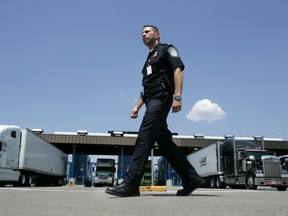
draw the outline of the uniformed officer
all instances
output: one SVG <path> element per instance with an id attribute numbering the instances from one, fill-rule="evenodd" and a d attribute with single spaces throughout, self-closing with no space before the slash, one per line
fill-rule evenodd
<path id="1" fill-rule="evenodd" d="M 172 106 L 172 112 L 176 113 L 180 111 L 182 106 L 182 97 L 183 75 L 184 65 L 177 50 L 173 45 L 160 43 L 160 33 L 157 27 L 150 25 L 145 25 L 142 30 L 142 39 L 144 43 L 150 50 L 142 71 L 143 77 L 142 83 L 143 89 L 131 113 L 131 118 L 137 118 L 139 109 L 145 104 L 146 109 L 138 134 L 130 167 L 125 176 L 123 183 L 106 189 L 106 193 L 117 196 L 140 196 L 139 187 L 140 181 L 144 173 L 144 169 L 155 142 L 157 142 L 161 151 L 173 168 L 178 174 L 182 180 L 183 184 L 183 189 L 176 192 L 178 196 L 185 196 L 189 195 L 196 189 L 206 183 L 197 173 L 194 168 L 189 162 L 186 157 L 178 148 L 172 139 L 172 135 L 168 127 L 166 119 Z"/>

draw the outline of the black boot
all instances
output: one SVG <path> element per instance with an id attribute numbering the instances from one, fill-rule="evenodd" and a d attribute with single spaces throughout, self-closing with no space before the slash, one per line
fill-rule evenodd
<path id="1" fill-rule="evenodd" d="M 108 194 L 123 197 L 140 196 L 139 187 L 134 187 L 127 184 L 123 182 L 123 183 L 120 184 L 116 186 L 108 187 L 105 192 Z"/>
<path id="2" fill-rule="evenodd" d="M 177 191 L 177 196 L 186 196 L 190 195 L 193 191 L 200 187 L 204 186 L 206 183 L 206 182 L 203 178 L 199 177 L 189 183 L 183 186 L 184 188 L 180 190 Z"/>

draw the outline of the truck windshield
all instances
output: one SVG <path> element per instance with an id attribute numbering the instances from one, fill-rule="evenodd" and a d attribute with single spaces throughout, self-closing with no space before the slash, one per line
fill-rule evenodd
<path id="1" fill-rule="evenodd" d="M 252 156 L 254 156 L 255 159 L 261 159 L 261 156 L 267 155 L 267 152 L 265 151 L 246 151 L 246 153 L 247 157 Z"/>
<path id="2" fill-rule="evenodd" d="M 288 156 L 286 157 L 281 157 L 280 159 L 281 163 L 281 167 L 285 167 L 285 163 L 287 163 L 288 165 Z M 288 167 L 287 166 L 287 168 L 288 168 Z"/>
<path id="3" fill-rule="evenodd" d="M 111 171 L 112 169 L 112 167 L 97 167 L 97 172 L 104 171 Z"/>

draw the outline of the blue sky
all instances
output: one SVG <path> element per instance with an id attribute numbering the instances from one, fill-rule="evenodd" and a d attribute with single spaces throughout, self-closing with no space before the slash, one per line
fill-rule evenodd
<path id="1" fill-rule="evenodd" d="M 288 139 L 287 115 L 288 99 L 287 95 L 288 65 L 288 1 L 284 0 L 160 0 L 156 1 L 108 0 L 0 0 L 0 89 L 1 95 L 0 124 L 13 124 L 30 128 L 43 128 L 45 132 L 87 130 L 91 132 L 107 132 L 108 130 L 137 131 L 145 109 L 140 110 L 140 116 L 135 121 L 128 118 L 141 89 L 141 70 L 148 51 L 141 41 L 141 29 L 144 24 L 152 24 L 159 27 L 161 34 L 161 41 L 172 43 L 177 47 L 186 66 L 184 73 L 183 109 L 181 113 L 170 115 L 168 121 L 171 130 L 182 135 L 200 134 L 218 136 L 229 134 L 247 137 L 257 135 Z"/>

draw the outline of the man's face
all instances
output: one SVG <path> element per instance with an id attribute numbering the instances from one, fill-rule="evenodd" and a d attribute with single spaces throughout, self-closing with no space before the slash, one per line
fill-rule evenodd
<path id="1" fill-rule="evenodd" d="M 144 44 L 149 47 L 149 46 L 154 45 L 156 40 L 159 39 L 160 34 L 158 33 L 160 32 L 156 31 L 153 27 L 145 27 L 144 29 L 143 27 L 142 34 L 142 39 Z"/>

